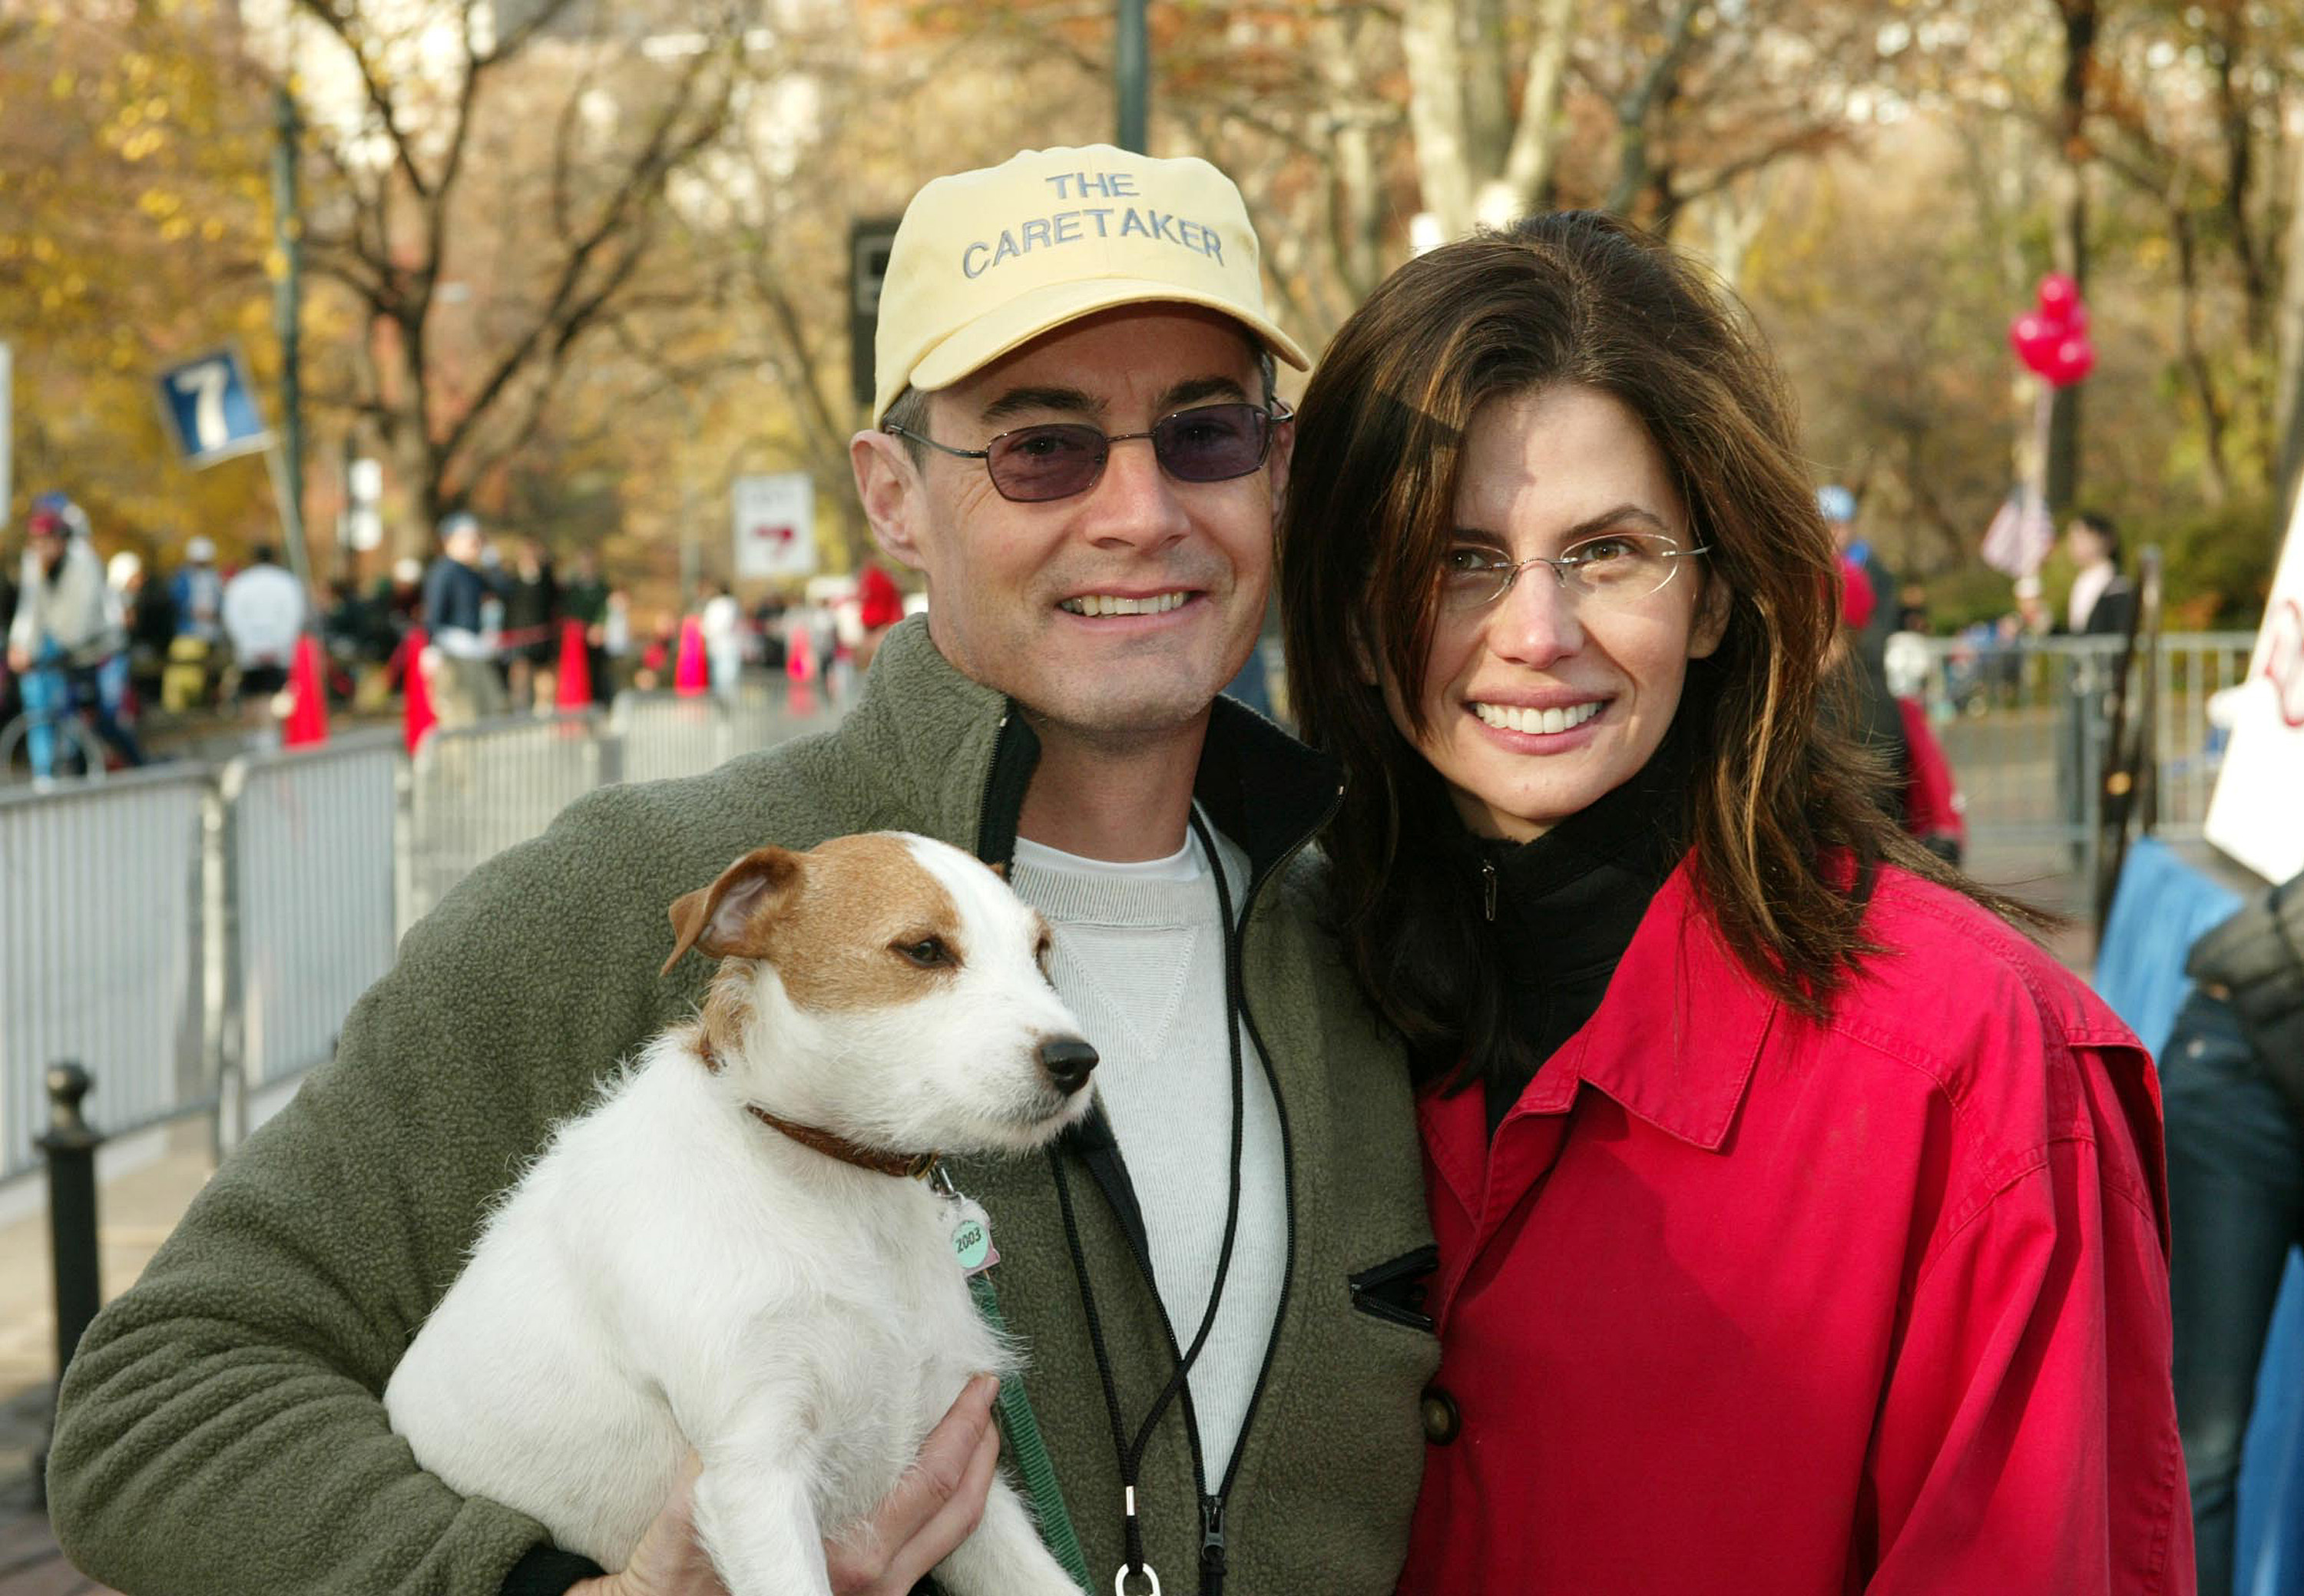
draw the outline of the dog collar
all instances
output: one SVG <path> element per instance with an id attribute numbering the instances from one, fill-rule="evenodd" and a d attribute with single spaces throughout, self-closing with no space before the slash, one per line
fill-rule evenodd
<path id="1" fill-rule="evenodd" d="M 940 1154 L 935 1151 L 914 1155 L 884 1152 L 868 1149 L 833 1133 L 783 1119 L 755 1104 L 745 1105 L 750 1115 L 792 1140 L 817 1152 L 863 1169 L 894 1176 L 925 1179 L 938 1167 Z M 717 1074 L 723 1066 L 708 1039 L 699 1033 L 696 1040 L 697 1052 L 708 1071 Z"/>
<path id="2" fill-rule="evenodd" d="M 799 1144 L 855 1167 L 892 1176 L 925 1179 L 939 1166 L 940 1154 L 933 1151 L 914 1155 L 882 1152 L 868 1149 L 834 1134 L 783 1119 L 755 1104 L 746 1105 L 749 1114 Z"/>

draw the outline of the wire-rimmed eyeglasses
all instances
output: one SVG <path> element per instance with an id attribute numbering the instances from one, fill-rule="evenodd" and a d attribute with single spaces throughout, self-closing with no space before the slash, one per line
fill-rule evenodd
<path id="1" fill-rule="evenodd" d="M 1503 598 L 1523 572 L 1535 565 L 1548 566 L 1573 601 L 1615 605 L 1633 603 L 1655 594 L 1672 581 L 1682 559 L 1709 552 L 1709 545 L 1681 548 L 1673 538 L 1659 533 L 1625 531 L 1603 534 L 1577 542 L 1556 556 L 1536 556 L 1515 562 L 1495 549 L 1461 543 L 1450 550 L 1444 563 L 1440 589 L 1444 604 L 1458 610 L 1482 608 Z"/>
<path id="2" fill-rule="evenodd" d="M 1009 501 L 1030 503 L 1061 499 L 1088 491 L 1099 480 L 1113 444 L 1148 438 L 1160 468 L 1177 480 L 1202 483 L 1231 480 L 1252 473 L 1265 463 L 1275 426 L 1293 418 L 1284 407 L 1270 410 L 1245 402 L 1200 406 L 1171 413 L 1143 432 L 1111 436 L 1089 422 L 1038 423 L 998 434 L 981 449 L 955 448 L 891 422 L 883 429 L 953 456 L 984 460 L 995 489 Z"/>

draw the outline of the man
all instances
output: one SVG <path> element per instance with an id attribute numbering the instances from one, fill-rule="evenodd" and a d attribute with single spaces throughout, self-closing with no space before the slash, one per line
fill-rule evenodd
<path id="1" fill-rule="evenodd" d="M 223 578 L 216 567 L 216 546 L 206 536 L 195 536 L 187 542 L 184 562 L 168 584 L 176 631 L 167 649 L 168 666 L 163 682 L 163 703 L 172 712 L 185 712 L 208 699 L 211 692 L 213 674 L 217 671 L 216 650 L 222 640 Z"/>
<path id="2" fill-rule="evenodd" d="M 90 712 L 97 733 L 129 766 L 143 765 L 147 760 L 124 716 L 129 669 L 121 612 L 106 583 L 103 563 L 91 546 L 85 514 L 63 494 L 49 493 L 37 498 L 29 515 L 18 600 L 7 631 L 7 666 L 20 679 L 27 727 L 26 751 L 36 780 L 44 784 L 55 775 L 55 723 L 82 705 Z"/>
<path id="3" fill-rule="evenodd" d="M 2126 636 L 2134 615 L 2135 597 L 2130 582 L 2120 573 L 2120 539 L 2113 519 L 2098 510 L 2081 510 L 2075 514 L 2065 532 L 2066 548 L 2077 568 L 2062 630 L 2076 635 Z"/>
<path id="4" fill-rule="evenodd" d="M 259 544 L 252 552 L 250 563 L 224 583 L 222 604 L 222 624 L 234 650 L 241 698 L 271 696 L 285 686 L 297 641 L 306 618 L 307 599 L 301 586 L 289 572 L 277 564 L 275 550 Z"/>
<path id="5" fill-rule="evenodd" d="M 1103 148 L 1036 152 L 924 188 L 898 232 L 879 311 L 876 429 L 851 442 L 860 496 L 885 550 L 927 575 L 930 611 L 893 631 L 842 728 L 680 783 L 609 787 L 576 804 L 545 837 L 484 866 L 404 939 L 398 964 L 346 1024 L 336 1059 L 218 1173 L 182 1229 L 83 1340 L 64 1390 L 49 1489 L 59 1537 L 78 1563 L 114 1586 L 186 1595 L 323 1590 L 714 1592 L 676 1495 L 626 1571 L 595 1578 L 518 1515 L 456 1496 L 414 1467 L 375 1401 L 403 1346 L 455 1274 L 487 1203 L 617 1059 L 703 996 L 700 960 L 659 980 L 667 904 L 750 848 L 884 827 L 928 833 L 1001 863 L 1056 926 L 1055 981 L 1095 1031 L 1102 1114 L 1046 1159 L 961 1163 L 956 1182 L 987 1210 L 999 1261 L 988 1278 L 1030 1363 L 1022 1382 L 1097 1590 L 1130 1564 L 1135 1590 L 1388 1592 L 1397 1577 L 1423 1451 L 1418 1401 L 1436 1350 L 1410 1295 L 1427 1232 L 1405 1074 L 1316 926 L 1317 881 L 1302 849 L 1335 801 L 1334 768 L 1216 694 L 1243 660 L 1261 617 L 1289 441 L 1265 355 L 1303 356 L 1264 316 L 1256 240 L 1231 183 L 1199 160 L 1151 160 Z M 970 1391 L 928 1439 L 912 1478 L 828 1564 L 835 1590 L 903 1592 L 967 1532 L 996 1447 L 982 1391 Z"/>
<path id="6" fill-rule="evenodd" d="M 2175 1396 L 2194 1519 L 2198 1596 L 2232 1596 L 2240 1564 L 2237 1486 L 2283 1279 L 2292 1247 L 2304 1241 L 2304 875 L 2250 897 L 2243 907 L 2190 945 L 2185 968 L 2194 982 L 2160 1055 L 2171 1215 Z"/>
<path id="7" fill-rule="evenodd" d="M 486 539 L 477 517 L 461 511 L 444 518 L 439 530 L 443 550 L 426 574 L 422 590 L 422 623 L 428 641 L 422 666 L 439 724 L 445 727 L 462 726 L 506 713 L 509 702 L 498 664 L 500 627 L 491 624 L 494 590 L 482 566 Z"/>

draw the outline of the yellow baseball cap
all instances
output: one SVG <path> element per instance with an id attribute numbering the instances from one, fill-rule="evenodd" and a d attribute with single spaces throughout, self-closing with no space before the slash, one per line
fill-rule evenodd
<path id="1" fill-rule="evenodd" d="M 1237 187 L 1212 165 L 1196 157 L 1156 158 L 1098 145 L 1025 151 L 995 166 L 936 179 L 917 192 L 898 226 L 882 288 L 876 336 L 875 425 L 905 387 L 941 389 L 1057 327 L 1097 311 L 1129 304 L 1166 302 L 1206 307 L 1232 317 L 1291 367 L 1309 370 L 1309 357 L 1266 316 L 1262 288 L 1258 243 Z"/>

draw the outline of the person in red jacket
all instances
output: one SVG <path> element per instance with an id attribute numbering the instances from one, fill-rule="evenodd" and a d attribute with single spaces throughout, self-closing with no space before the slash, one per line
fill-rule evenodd
<path id="1" fill-rule="evenodd" d="M 1326 838 L 1342 946 L 1374 1005 L 1404 1033 L 1417 1075 L 1436 1266 L 1426 1281 L 1348 1281 L 1375 1334 L 1438 1336 L 1443 1366 L 1423 1399 L 1427 1462 L 1402 1592 L 1422 1593 L 2189 1593 L 2191 1535 L 2171 1388 L 2168 1212 L 2153 1064 L 2117 1017 L 2024 934 L 2025 910 L 1962 879 L 1894 826 L 1818 699 L 1841 590 L 1778 374 L 1740 312 L 1671 249 L 1604 215 L 1571 212 L 1434 250 L 1399 269 L 1339 331 L 1305 395 L 1279 556 L 1292 700 L 1309 739 L 1342 757 L 1347 781 Z"/>

